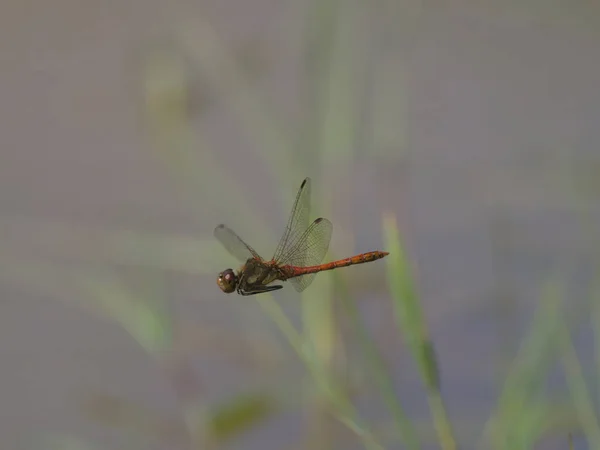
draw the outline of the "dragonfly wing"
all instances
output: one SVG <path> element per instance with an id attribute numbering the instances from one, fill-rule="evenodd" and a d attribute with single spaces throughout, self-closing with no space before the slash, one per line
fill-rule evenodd
<path id="1" fill-rule="evenodd" d="M 255 250 L 247 244 L 233 231 L 224 224 L 219 224 L 214 231 L 214 235 L 217 239 L 227 250 L 231 254 L 241 261 L 244 262 L 251 258 L 261 259 Z"/>
<path id="2" fill-rule="evenodd" d="M 291 284 L 297 292 L 301 292 L 307 288 L 313 281 L 317 273 L 311 273 L 313 274 L 308 274 L 289 279 Z"/>
<path id="3" fill-rule="evenodd" d="M 280 264 L 301 267 L 315 266 L 321 263 L 328 250 L 332 234 L 333 226 L 329 220 L 322 218 L 317 218 L 299 238 L 295 244 L 282 257 Z M 312 283 L 317 273 L 314 273 L 288 279 L 294 287 L 296 291 L 301 292 Z"/>
<path id="4" fill-rule="evenodd" d="M 311 181 L 307 176 L 303 181 L 299 189 L 284 233 L 274 253 L 273 260 L 280 262 L 281 259 L 298 240 L 307 229 L 308 225 L 310 205 Z"/>

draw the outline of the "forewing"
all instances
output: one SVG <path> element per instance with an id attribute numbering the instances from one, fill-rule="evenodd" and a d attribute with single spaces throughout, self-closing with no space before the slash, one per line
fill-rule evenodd
<path id="1" fill-rule="evenodd" d="M 214 235 L 219 242 L 226 248 L 229 253 L 241 261 L 244 262 L 251 258 L 261 259 L 255 250 L 247 244 L 233 231 L 224 224 L 219 224 L 214 231 Z"/>
<path id="2" fill-rule="evenodd" d="M 272 259 L 280 263 L 283 256 L 288 253 L 290 248 L 293 247 L 298 240 L 307 229 L 308 226 L 310 207 L 311 181 L 308 177 L 304 179 L 298 192 L 285 230 L 282 237 L 279 242 Z"/>

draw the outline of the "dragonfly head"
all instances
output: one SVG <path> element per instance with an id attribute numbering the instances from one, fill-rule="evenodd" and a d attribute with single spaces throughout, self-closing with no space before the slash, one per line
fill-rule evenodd
<path id="1" fill-rule="evenodd" d="M 217 283 L 219 287 L 222 291 L 226 293 L 230 293 L 234 292 L 237 286 L 238 282 L 238 278 L 232 269 L 226 269 L 218 275 Z"/>

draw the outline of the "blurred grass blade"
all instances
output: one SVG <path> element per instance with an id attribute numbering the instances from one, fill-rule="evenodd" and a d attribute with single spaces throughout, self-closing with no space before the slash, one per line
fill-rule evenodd
<path id="1" fill-rule="evenodd" d="M 119 282 L 116 276 L 103 278 L 95 277 L 89 277 L 81 279 L 81 284 L 88 294 L 98 302 L 111 317 L 121 324 L 148 353 L 154 354 L 172 347 L 173 333 L 171 318 L 166 309 L 166 304 L 163 299 L 157 299 L 153 302 L 141 299 Z"/>
<path id="2" fill-rule="evenodd" d="M 258 303 L 277 325 L 299 357 L 307 367 L 320 393 L 331 406 L 335 417 L 358 436 L 367 450 L 379 450 L 384 448 L 377 441 L 373 434 L 361 421 L 354 406 L 345 394 L 343 390 L 335 388 L 331 375 L 328 371 L 324 370 L 323 366 L 310 347 L 305 347 L 303 339 L 283 312 L 281 308 L 273 299 L 271 295 L 265 295 L 257 299 Z"/>
<path id="3" fill-rule="evenodd" d="M 530 449 L 535 447 L 536 442 L 545 431 L 545 420 L 547 416 L 547 412 L 551 407 L 548 401 L 534 401 L 530 402 L 527 408 L 527 414 L 521 415 L 519 421 L 513 421 L 512 424 L 509 448 L 515 447 L 516 448 Z"/>
<path id="4" fill-rule="evenodd" d="M 355 300 L 349 293 L 343 280 L 339 272 L 333 271 L 336 278 L 336 286 L 339 290 L 339 294 L 343 299 L 343 303 L 350 316 L 354 326 L 354 330 L 358 333 L 364 354 L 368 359 L 368 366 L 371 371 L 380 390 L 384 400 L 393 417 L 396 428 L 406 448 L 411 449 L 418 449 L 420 446 L 415 428 L 407 416 L 394 389 L 393 382 L 389 374 L 386 369 L 384 361 L 379 351 L 370 337 L 363 321 L 360 316 Z"/>
<path id="5" fill-rule="evenodd" d="M 251 395 L 240 395 L 231 402 L 223 405 L 212 411 L 208 420 L 208 424 L 209 442 L 221 443 L 232 438 L 257 425 L 262 422 L 275 413 L 276 409 L 273 400 L 265 394 L 253 394 Z"/>
<path id="6" fill-rule="evenodd" d="M 159 159 L 166 164 L 175 182 L 186 185 L 186 193 L 193 195 L 193 205 L 202 204 L 203 210 L 192 209 L 202 218 L 207 207 L 223 214 L 229 211 L 231 207 L 218 199 L 233 197 L 239 200 L 235 206 L 237 212 L 244 218 L 246 229 L 249 233 L 256 233 L 267 228 L 265 221 L 243 196 L 245 192 L 240 185 L 240 180 L 228 176 L 227 168 L 220 160 L 221 155 L 213 149 L 204 137 L 205 133 L 195 133 L 189 118 L 192 91 L 194 87 L 190 79 L 189 69 L 182 55 L 174 49 L 156 49 L 147 54 L 144 61 L 143 80 L 145 100 L 145 115 L 150 143 Z M 215 186 L 218 186 L 221 197 L 213 195 Z M 202 120 L 197 126 L 207 126 Z M 203 173 L 204 168 L 210 169 Z M 228 183 L 222 183 L 226 178 Z"/>
<path id="7" fill-rule="evenodd" d="M 152 353 L 171 347 L 173 338 L 172 324 L 165 300 L 159 296 L 149 301 L 142 300 L 120 282 L 117 276 L 108 271 L 104 273 L 97 272 L 93 275 L 83 269 L 53 264 L 27 261 L 23 262 L 15 260 L 12 264 L 5 266 L 0 259 L 0 268 L 5 269 L 1 273 L 3 281 L 6 276 L 8 282 L 16 283 L 31 292 L 49 294 L 59 299 L 76 300 L 77 304 L 100 312 L 121 324 L 147 352 Z M 88 303 L 88 298 L 94 301 Z"/>
<path id="8" fill-rule="evenodd" d="M 434 346 L 429 337 L 419 298 L 413 285 L 411 271 L 402 247 L 396 223 L 395 217 L 387 213 L 384 217 L 385 249 L 391 253 L 386 259 L 387 263 L 387 273 L 395 311 L 396 322 L 419 368 L 423 382 L 426 387 L 429 405 L 440 444 L 444 450 L 456 449 L 456 443 L 440 392 L 440 376 Z"/>
<path id="9" fill-rule="evenodd" d="M 301 39 L 302 47 L 303 65 L 306 69 L 306 76 L 299 80 L 299 90 L 311 94 L 300 96 L 297 101 L 300 105 L 301 117 L 299 125 L 295 131 L 295 151 L 292 155 L 295 165 L 306 167 L 307 162 L 311 161 L 318 167 L 322 167 L 322 153 L 324 126 L 324 118 L 327 94 L 326 90 L 330 76 L 331 66 L 333 60 L 332 53 L 339 20 L 338 13 L 338 0 L 312 0 L 299 7 L 295 14 L 307 14 Z"/>
<path id="10" fill-rule="evenodd" d="M 337 7 L 338 2 L 330 0 L 327 2 L 329 10 L 325 12 L 325 21 L 331 25 L 331 32 L 328 38 L 329 61 L 319 61 L 321 67 L 328 69 L 320 73 L 319 88 L 317 92 L 320 102 L 318 106 L 320 157 L 324 165 L 337 168 L 351 163 L 357 135 L 364 124 L 360 122 L 359 94 L 363 89 L 364 73 L 368 66 L 364 62 L 365 54 L 365 44 L 368 40 L 365 23 L 368 19 L 368 11 L 358 2 L 351 7 Z"/>
<path id="11" fill-rule="evenodd" d="M 570 433 L 569 432 L 568 437 L 569 450 L 573 450 L 573 440 L 572 433 Z"/>
<path id="12" fill-rule="evenodd" d="M 543 288 L 538 308 L 528 335 L 523 341 L 518 353 L 511 366 L 505 381 L 496 410 L 486 424 L 483 437 L 488 440 L 493 447 L 498 449 L 511 448 L 515 443 L 516 437 L 514 433 L 529 416 L 535 414 L 535 406 L 544 389 L 546 375 L 550 366 L 556 359 L 556 346 L 560 330 L 561 310 L 560 312 L 561 285 L 551 278 Z"/>
<path id="13" fill-rule="evenodd" d="M 440 378 L 436 352 L 433 342 L 428 338 L 424 338 L 421 344 L 420 356 L 422 360 L 421 365 L 422 369 L 422 373 L 426 386 L 428 386 L 430 390 L 436 391 L 440 391 Z"/>
<path id="14" fill-rule="evenodd" d="M 428 335 L 419 299 L 412 282 L 412 277 L 408 262 L 403 251 L 397 229 L 395 218 L 390 215 L 384 215 L 385 247 L 391 254 L 386 258 L 387 266 L 387 273 L 392 296 L 397 324 L 406 341 L 413 356 L 417 362 L 427 389 L 438 389 L 439 374 L 437 374 L 437 364 L 434 360 L 433 344 L 429 340 Z"/>
<path id="15" fill-rule="evenodd" d="M 302 311 L 303 339 L 303 349 L 317 362 L 322 370 L 329 373 L 334 371 L 333 362 L 336 343 L 336 321 L 335 321 L 331 279 L 327 277 L 318 277 L 311 286 L 318 294 L 303 293 L 301 307 Z"/>
<path id="16" fill-rule="evenodd" d="M 353 70 L 347 70 L 352 58 L 348 58 L 340 51 L 344 45 L 351 49 L 350 18 L 353 8 L 339 8 L 339 0 L 318 0 L 307 3 L 311 20 L 306 22 L 313 34 L 306 44 L 313 44 L 311 56 L 320 55 L 320 60 L 309 59 L 307 63 L 311 72 L 307 78 L 314 83 L 310 88 L 310 96 L 306 96 L 306 104 L 304 129 L 313 148 L 301 151 L 310 153 L 310 157 L 318 167 L 327 161 L 327 155 L 337 148 L 343 148 L 347 153 L 351 148 L 352 135 L 349 131 L 354 128 L 353 109 L 348 107 L 353 97 L 351 87 L 347 81 Z M 333 361 L 336 348 L 337 324 L 335 319 L 331 277 L 319 277 L 313 282 L 312 293 L 303 292 L 301 305 L 304 331 L 305 349 L 311 349 L 310 354 L 323 372 L 323 379 L 332 379 L 335 369 Z M 320 215 L 332 210 L 327 203 L 327 196 L 323 195 L 316 198 L 321 207 Z M 301 133 L 296 145 L 307 145 L 306 139 Z M 323 402 L 316 402 L 316 408 L 323 410 Z M 338 160 L 338 167 L 343 161 Z"/>
<path id="17" fill-rule="evenodd" d="M 567 326 L 563 323 L 560 342 L 562 351 L 562 359 L 565 370 L 566 380 L 581 424 L 588 441 L 590 448 L 600 449 L 600 428 L 598 422 L 598 418 L 595 412 L 590 393 L 587 388 L 583 373 L 582 368 L 571 340 Z"/>
<path id="18" fill-rule="evenodd" d="M 244 128 L 255 140 L 254 148 L 258 151 L 262 162 L 275 179 L 275 185 L 282 186 L 289 182 L 290 175 L 294 173 L 294 167 L 290 156 L 292 143 L 276 115 L 269 112 L 266 103 L 258 94 L 241 68 L 233 53 L 226 45 L 209 21 L 197 16 L 194 20 L 180 27 L 178 42 L 197 68 L 201 70 L 205 79 L 224 102 L 226 102 L 239 119 Z"/>
<path id="19" fill-rule="evenodd" d="M 120 265 L 146 267 L 171 270 L 194 274 L 213 274 L 215 269 L 231 262 L 231 256 L 224 252 L 221 246 L 211 235 L 203 239 L 191 235 L 150 232 L 120 228 L 112 228 L 94 225 L 85 225 L 70 221 L 39 218 L 20 215 L 5 215 L 0 218 L 0 233 L 9 239 L 3 242 L 0 262 L 9 265 L 11 261 L 25 254 L 29 254 L 50 259 L 64 259 L 78 263 L 116 263 Z M 236 212 L 243 202 L 237 202 L 235 206 Z"/>

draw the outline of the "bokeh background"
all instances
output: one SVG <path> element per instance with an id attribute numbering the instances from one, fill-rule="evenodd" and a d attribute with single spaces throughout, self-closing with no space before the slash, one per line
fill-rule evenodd
<path id="1" fill-rule="evenodd" d="M 568 435 L 572 432 L 574 448 L 600 448 L 598 421 L 598 261 L 600 178 L 600 9 L 595 2 L 351 1 L 85 1 L 5 2 L 0 17 L 0 440 L 2 449 L 272 449 L 569 448 Z M 216 273 L 238 263 L 211 237 L 215 225 L 226 222 L 265 257 L 270 257 L 283 230 L 297 189 L 306 175 L 313 180 L 313 218 L 323 215 L 335 224 L 329 259 L 377 249 L 391 251 L 388 259 L 321 274 L 301 296 L 289 286 L 272 296 L 246 297 L 222 294 L 215 283 Z"/>

